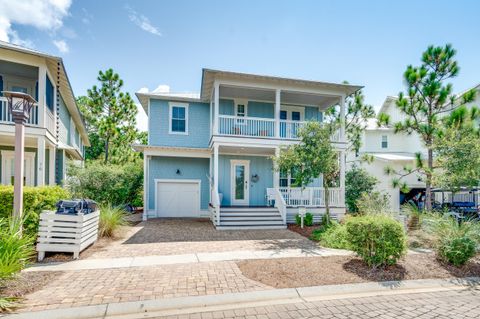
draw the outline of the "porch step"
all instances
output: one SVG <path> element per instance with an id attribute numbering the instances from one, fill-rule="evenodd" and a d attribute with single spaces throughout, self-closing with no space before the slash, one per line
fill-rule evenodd
<path id="1" fill-rule="evenodd" d="M 220 207 L 220 225 L 217 226 L 217 229 L 282 229 L 286 227 L 285 223 L 283 221 L 282 217 L 277 208 L 271 207 Z"/>

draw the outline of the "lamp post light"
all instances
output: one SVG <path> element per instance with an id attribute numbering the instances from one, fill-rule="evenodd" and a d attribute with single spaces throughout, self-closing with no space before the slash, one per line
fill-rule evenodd
<path id="1" fill-rule="evenodd" d="M 13 215 L 16 219 L 21 220 L 23 209 L 23 201 L 24 151 L 24 146 L 25 124 L 29 117 L 31 108 L 37 103 L 33 97 L 26 93 L 7 91 L 3 91 L 3 96 L 7 98 L 8 109 L 12 115 L 12 119 L 15 124 L 15 166 L 14 171 L 15 175 L 14 180 L 14 208 Z"/>

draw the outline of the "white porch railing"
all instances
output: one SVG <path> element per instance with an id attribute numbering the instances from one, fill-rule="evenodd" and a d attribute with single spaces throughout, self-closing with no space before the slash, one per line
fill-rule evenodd
<path id="1" fill-rule="evenodd" d="M 52 112 L 48 109 L 46 109 L 46 127 L 49 132 L 54 136 L 56 136 L 55 123 L 55 118 Z"/>
<path id="2" fill-rule="evenodd" d="M 303 189 L 299 187 L 279 187 L 278 189 L 288 207 L 296 207 L 300 206 L 313 207 L 325 207 L 325 189 L 321 187 L 307 187 Z M 341 188 L 328 188 L 329 196 L 329 207 L 344 207 L 342 192 L 343 192 Z"/>
<path id="3" fill-rule="evenodd" d="M 280 121 L 280 136 L 281 138 L 290 139 L 299 139 L 298 134 L 300 130 L 307 122 L 303 121 L 281 120 Z M 340 132 L 338 129 L 337 131 L 333 133 L 331 137 L 331 141 L 336 142 L 340 141 Z"/>
<path id="4" fill-rule="evenodd" d="M 11 123 L 13 122 L 11 114 L 8 109 L 8 105 L 7 100 L 5 97 L 0 97 L 0 122 Z M 39 107 L 35 106 L 30 110 L 30 115 L 28 121 L 27 119 L 27 124 L 34 125 L 38 125 L 38 108 Z"/>
<path id="5" fill-rule="evenodd" d="M 219 134 L 225 135 L 240 136 L 263 137 L 275 137 L 275 119 L 248 117 L 242 117 L 226 115 L 219 115 Z"/>

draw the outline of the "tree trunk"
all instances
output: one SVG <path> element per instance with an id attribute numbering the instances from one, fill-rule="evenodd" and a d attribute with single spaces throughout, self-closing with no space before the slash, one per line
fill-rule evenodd
<path id="1" fill-rule="evenodd" d="M 108 163 L 109 147 L 109 137 L 107 137 L 105 141 L 105 159 L 104 163 L 106 164 Z"/>
<path id="2" fill-rule="evenodd" d="M 326 219 L 328 224 L 330 224 L 330 215 L 329 198 L 329 190 L 327 185 L 325 184 L 324 183 L 325 200 L 325 204 L 326 214 L 327 218 Z"/>
<path id="3" fill-rule="evenodd" d="M 432 180 L 433 160 L 433 151 L 430 146 L 426 146 L 428 147 L 428 169 L 426 173 L 426 190 L 425 203 L 425 207 L 426 211 L 431 211 L 432 209 L 432 195 L 431 188 Z"/>

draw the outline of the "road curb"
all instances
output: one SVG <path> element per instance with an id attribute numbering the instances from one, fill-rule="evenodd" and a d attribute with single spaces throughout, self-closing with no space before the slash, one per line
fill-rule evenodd
<path id="1" fill-rule="evenodd" d="M 480 286 L 480 277 L 469 277 L 467 278 L 411 280 L 401 281 L 373 282 L 354 284 L 331 285 L 295 288 L 276 289 L 238 293 L 172 298 L 152 300 L 116 303 L 88 306 L 57 309 L 25 313 L 12 314 L 4 317 L 14 319 L 85 319 L 100 318 L 123 319 L 144 318 L 169 315 L 241 308 L 252 306 L 334 299 L 351 298 L 389 294 L 416 293 L 430 291 L 438 291 L 456 289 L 462 289 Z"/>

